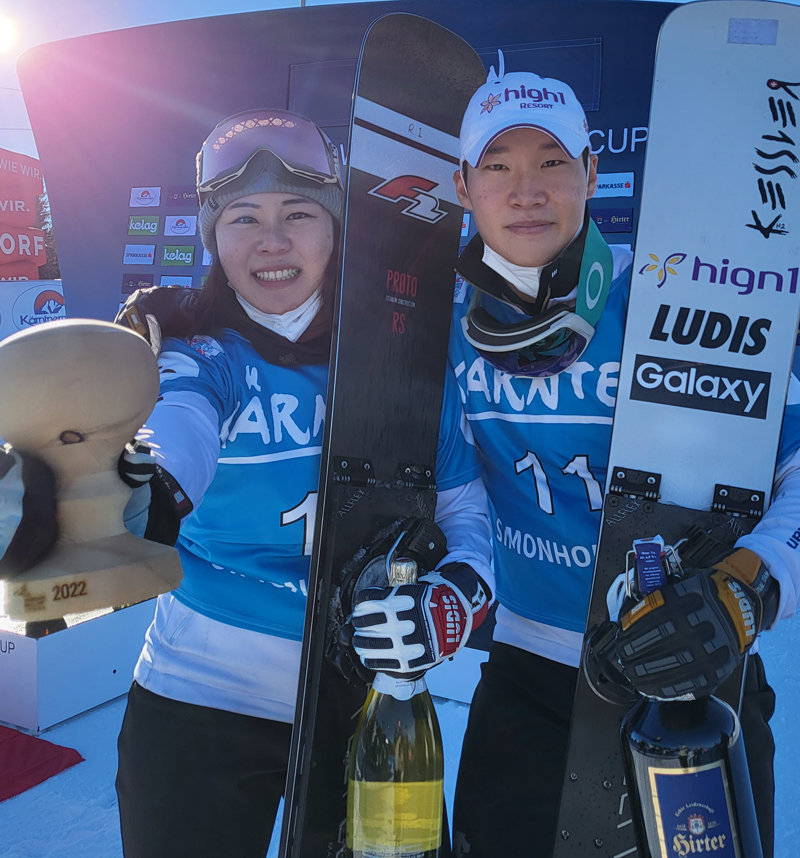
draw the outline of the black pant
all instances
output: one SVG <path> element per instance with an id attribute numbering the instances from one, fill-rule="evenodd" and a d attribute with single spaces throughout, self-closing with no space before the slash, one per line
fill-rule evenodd
<path id="1" fill-rule="evenodd" d="M 775 795 L 774 768 L 775 745 L 769 722 L 775 710 L 775 693 L 768 684 L 762 659 L 757 654 L 748 656 L 748 664 L 740 713 L 740 718 L 762 847 L 763 858 L 774 858 L 774 799 Z"/>
<path id="2" fill-rule="evenodd" d="M 551 858 L 566 758 L 571 711 L 578 671 L 507 645 L 493 643 L 473 699 L 463 745 L 454 805 L 453 848 L 456 858 L 498 858 L 502 855 L 529 858 Z M 768 722 L 773 713 L 775 697 L 767 683 L 760 657 L 750 656 L 741 719 L 764 854 L 764 858 L 772 858 L 774 794 L 773 764 L 774 744 Z"/>
<path id="3" fill-rule="evenodd" d="M 129 693 L 127 708 L 118 742 L 119 766 L 116 781 L 124 856 L 132 858 L 265 858 L 284 785 L 292 725 L 179 702 L 156 695 L 134 683 Z"/>

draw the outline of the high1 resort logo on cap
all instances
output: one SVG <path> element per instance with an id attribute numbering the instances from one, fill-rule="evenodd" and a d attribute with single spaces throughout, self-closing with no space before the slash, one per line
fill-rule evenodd
<path id="1" fill-rule="evenodd" d="M 589 145 L 589 130 L 584 111 L 575 94 L 568 84 L 553 78 L 542 77 L 532 72 L 506 72 L 502 51 L 498 51 L 498 72 L 491 66 L 486 82 L 475 91 L 465 111 L 459 135 L 459 148 L 460 160 L 476 168 L 495 138 L 512 129 L 529 127 L 543 131 L 549 135 L 573 158 L 578 158 Z"/>
<path id="2" fill-rule="evenodd" d="M 480 114 L 490 114 L 493 110 L 510 101 L 516 103 L 529 101 L 529 104 L 519 104 L 520 107 L 551 109 L 553 105 L 557 104 L 566 106 L 566 100 L 564 92 L 544 88 L 526 87 L 523 82 L 515 86 L 509 86 L 497 93 L 488 93 L 487 97 L 480 103 L 481 109 Z M 588 134 L 588 124 L 584 121 L 585 130 Z"/>

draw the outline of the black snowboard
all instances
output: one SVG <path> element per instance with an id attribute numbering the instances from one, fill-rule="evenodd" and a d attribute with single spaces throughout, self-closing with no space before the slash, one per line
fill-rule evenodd
<path id="1" fill-rule="evenodd" d="M 346 855 L 345 834 L 347 748 L 367 687 L 347 683 L 329 662 L 325 650 L 340 619 L 337 602 L 339 572 L 373 535 L 392 521 L 410 516 L 433 519 L 436 498 L 434 473 L 454 279 L 462 216 L 452 183 L 461 118 L 470 96 L 486 77 L 479 56 L 455 34 L 421 17 L 393 13 L 377 20 L 365 36 L 358 65 L 351 123 L 341 285 L 338 293 L 328 391 L 326 424 L 300 675 L 280 849 L 282 858 L 321 858 Z"/>

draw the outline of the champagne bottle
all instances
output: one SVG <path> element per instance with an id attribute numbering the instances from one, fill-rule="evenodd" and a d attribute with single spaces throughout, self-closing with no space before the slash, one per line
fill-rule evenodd
<path id="1" fill-rule="evenodd" d="M 355 858 L 438 858 L 441 848 L 443 808 L 443 753 L 441 735 L 434 707 L 423 675 L 401 676 L 378 672 L 375 677 L 358 722 L 351 746 L 348 771 L 347 845 Z M 416 578 L 416 562 L 403 560 L 392 560 L 389 575 L 391 585 L 414 582 Z"/>
<path id="2" fill-rule="evenodd" d="M 761 858 L 762 853 L 743 743 L 737 716 L 729 706 L 713 695 L 693 700 L 657 701 L 644 698 L 624 717 L 622 728 L 622 743 L 640 851 L 643 858 L 672 858 L 702 853 L 725 858 Z"/>

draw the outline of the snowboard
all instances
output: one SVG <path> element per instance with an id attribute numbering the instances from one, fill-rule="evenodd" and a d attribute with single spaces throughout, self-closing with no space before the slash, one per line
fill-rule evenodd
<path id="1" fill-rule="evenodd" d="M 336 305 L 319 491 L 317 502 L 300 675 L 279 854 L 285 858 L 320 858 L 345 855 L 346 767 L 348 747 L 368 686 L 346 681 L 329 658 L 332 641 L 349 608 L 341 603 L 340 573 L 375 535 L 405 517 L 433 520 L 436 499 L 435 464 L 454 282 L 453 264 L 457 256 L 463 216 L 451 178 L 458 165 L 458 138 L 462 116 L 470 97 L 486 77 L 479 56 L 459 37 L 426 19 L 407 14 L 390 14 L 376 20 L 365 35 L 358 63 L 350 129 L 341 276 Z"/>
<path id="2" fill-rule="evenodd" d="M 616 576 L 627 568 L 633 540 L 660 534 L 670 546 L 692 534 L 710 547 L 730 548 L 738 537 L 752 528 L 769 504 L 783 413 L 797 335 L 800 204 L 798 111 L 800 107 L 800 8 L 774 2 L 712 0 L 678 6 L 665 20 L 658 40 L 643 188 L 601 526 L 585 640 L 608 617 L 607 594 Z M 619 725 L 630 704 L 611 702 L 593 693 L 585 648 L 573 714 L 553 858 L 638 855 L 620 749 Z M 739 689 L 735 677 L 716 693 L 737 709 Z M 702 556 L 688 565 L 703 568 Z"/>

